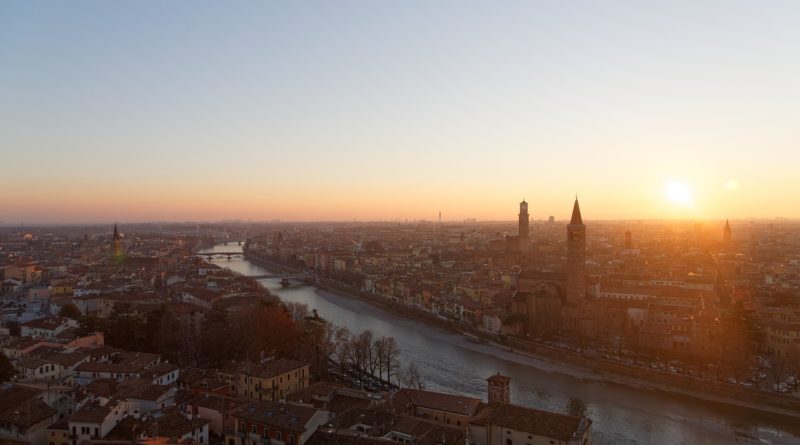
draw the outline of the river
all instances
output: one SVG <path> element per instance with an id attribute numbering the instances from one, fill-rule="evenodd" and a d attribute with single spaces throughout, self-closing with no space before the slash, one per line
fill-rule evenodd
<path id="1" fill-rule="evenodd" d="M 579 377 L 589 371 L 577 370 L 569 375 L 557 372 L 559 367 L 547 362 L 515 354 L 493 346 L 474 342 L 462 336 L 443 332 L 416 321 L 402 318 L 361 300 L 343 294 L 297 283 L 283 289 L 276 279 L 265 279 L 260 282 L 274 294 L 284 300 L 305 303 L 325 318 L 356 333 L 368 329 L 376 334 L 395 337 L 401 349 L 401 361 L 413 360 L 421 372 L 427 389 L 486 399 L 486 378 L 497 372 L 512 378 L 511 393 L 512 403 L 563 413 L 581 414 L 591 419 L 593 443 L 605 444 L 800 444 L 800 420 L 698 400 L 683 396 L 607 383 Z M 267 270 L 242 258 L 214 259 L 214 263 L 245 275 L 266 274 Z M 239 245 L 217 245 L 202 252 L 240 250 Z"/>

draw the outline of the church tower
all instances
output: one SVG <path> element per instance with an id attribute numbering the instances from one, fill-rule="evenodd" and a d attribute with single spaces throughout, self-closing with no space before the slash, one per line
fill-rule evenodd
<path id="1" fill-rule="evenodd" d="M 116 223 L 115 223 L 112 242 L 111 251 L 111 256 L 116 259 L 121 257 L 122 253 L 122 244 L 121 246 L 122 239 L 119 233 L 118 228 Z"/>
<path id="2" fill-rule="evenodd" d="M 529 221 L 528 204 L 524 199 L 520 204 L 518 236 L 519 246 L 519 252 L 522 254 L 527 254 L 530 250 L 530 240 Z"/>
<path id="3" fill-rule="evenodd" d="M 488 398 L 488 402 L 490 405 L 499 403 L 506 404 L 510 404 L 510 378 L 497 373 L 487 379 L 488 385 L 487 390 Z"/>
<path id="4" fill-rule="evenodd" d="M 586 293 L 587 285 L 585 266 L 586 249 L 585 226 L 582 221 L 581 214 L 577 197 L 576 197 L 570 222 L 567 228 L 567 260 L 566 295 L 568 304 L 579 304 L 584 298 Z"/>
<path id="5" fill-rule="evenodd" d="M 729 222 L 730 221 L 726 219 L 726 223 L 723 232 L 723 239 L 725 244 L 728 245 L 731 243 L 731 228 Z"/>

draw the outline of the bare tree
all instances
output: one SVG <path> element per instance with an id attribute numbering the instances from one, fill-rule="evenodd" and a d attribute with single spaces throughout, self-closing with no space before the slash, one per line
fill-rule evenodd
<path id="1" fill-rule="evenodd" d="M 365 330 L 353 338 L 353 365 L 356 370 L 361 373 L 369 373 L 374 365 L 374 357 L 373 342 L 374 336 L 372 332 L 368 330 Z"/>
<path id="2" fill-rule="evenodd" d="M 386 345 L 386 341 L 387 337 L 383 336 L 378 338 L 375 342 L 374 347 L 375 353 L 377 360 L 377 364 L 378 378 L 383 379 L 384 372 L 383 372 L 385 368 L 383 359 L 385 354 Z"/>
<path id="3" fill-rule="evenodd" d="M 340 368 L 340 374 L 343 375 L 347 366 L 351 362 L 352 350 L 353 350 L 350 331 L 343 327 L 337 337 L 339 340 L 335 346 L 334 353 L 335 359 L 338 363 Z"/>
<path id="4" fill-rule="evenodd" d="M 381 367 L 386 376 L 385 380 L 391 383 L 396 375 L 399 364 L 398 361 L 400 350 L 394 337 L 381 337 L 380 341 L 381 345 L 379 352 L 379 359 L 382 364 Z"/>
<path id="5" fill-rule="evenodd" d="M 421 375 L 414 361 L 410 361 L 406 367 L 402 370 L 400 377 L 400 382 L 401 386 L 408 388 L 415 389 L 424 389 L 424 384 L 423 384 Z"/>
<path id="6" fill-rule="evenodd" d="M 287 302 L 289 303 L 284 303 L 287 311 L 290 315 L 293 320 L 297 321 L 305 319 L 309 314 L 309 308 L 307 304 L 298 302 Z"/>

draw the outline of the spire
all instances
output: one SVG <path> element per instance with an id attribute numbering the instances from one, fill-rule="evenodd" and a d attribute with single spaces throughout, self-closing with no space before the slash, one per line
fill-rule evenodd
<path id="1" fill-rule="evenodd" d="M 725 230 L 730 230 L 729 220 L 727 219 L 726 218 Z"/>
<path id="2" fill-rule="evenodd" d="M 570 225 L 581 225 L 583 224 L 580 210 L 577 196 L 576 196 L 573 209 L 572 216 L 570 221 Z"/>
<path id="3" fill-rule="evenodd" d="M 113 238 L 114 240 L 118 240 L 121 239 L 118 230 L 116 222 L 114 226 Z"/>

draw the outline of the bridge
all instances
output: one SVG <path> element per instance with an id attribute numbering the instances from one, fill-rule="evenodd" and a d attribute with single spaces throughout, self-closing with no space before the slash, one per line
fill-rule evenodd
<path id="1" fill-rule="evenodd" d="M 308 273 L 298 273 L 294 274 L 288 273 L 284 274 L 276 273 L 272 273 L 274 274 L 248 275 L 247 276 L 248 278 L 261 279 L 293 279 L 298 280 L 309 279 L 313 279 L 315 275 Z"/>
<path id="2" fill-rule="evenodd" d="M 210 260 L 216 257 L 225 257 L 230 260 L 233 256 L 243 256 L 245 252 L 239 251 L 226 251 L 222 252 L 205 252 L 197 253 L 194 255 L 204 257 Z"/>

